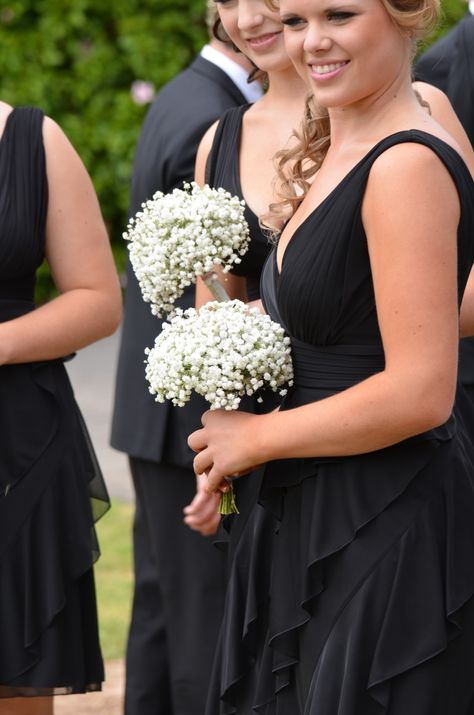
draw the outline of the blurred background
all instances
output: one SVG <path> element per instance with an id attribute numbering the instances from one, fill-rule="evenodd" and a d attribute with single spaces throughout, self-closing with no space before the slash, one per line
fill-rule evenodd
<path id="1" fill-rule="evenodd" d="M 78 151 L 94 182 L 108 229 L 119 273 L 123 275 L 125 251 L 122 235 L 127 223 L 128 192 L 134 148 L 144 116 L 151 101 L 162 86 L 189 63 L 207 39 L 204 21 L 206 0 L 23 0 L 0 0 L 0 55 L 1 99 L 13 105 L 36 105 L 60 124 Z M 103 712 L 119 714 L 123 680 L 123 656 L 130 609 L 132 580 L 131 557 L 131 533 L 133 498 L 125 455 L 115 452 L 108 446 L 115 368 L 119 339 L 118 334 L 82 351 L 68 367 L 78 400 L 90 430 L 113 501 L 112 510 L 97 524 L 102 551 L 96 570 L 103 651 L 106 659 L 108 680 L 105 695 L 59 698 L 57 715 Z M 443 22 L 428 44 L 451 28 L 467 12 L 464 0 L 443 0 Z M 41 302 L 55 294 L 45 265 L 41 267 L 37 298 Z"/>

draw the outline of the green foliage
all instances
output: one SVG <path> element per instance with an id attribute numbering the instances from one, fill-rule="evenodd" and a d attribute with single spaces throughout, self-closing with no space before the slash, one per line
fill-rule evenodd
<path id="1" fill-rule="evenodd" d="M 207 37 L 204 21 L 205 0 L 62 0 L 0 0 L 0 73 L 2 84 L 1 99 L 14 105 L 37 105 L 61 125 L 82 158 L 93 179 L 112 241 L 119 244 L 126 222 L 129 179 L 134 148 L 147 106 L 136 105 L 131 96 L 131 83 L 137 79 L 153 83 L 157 90 L 190 62 Z M 48 274 L 45 267 L 39 275 L 39 296 L 44 297 L 48 292 Z"/>
<path id="2" fill-rule="evenodd" d="M 426 43 L 420 48 L 420 52 L 425 49 L 452 28 L 457 21 L 461 19 L 468 9 L 465 0 L 441 0 L 441 5 L 442 11 L 441 20 L 438 27 Z"/>

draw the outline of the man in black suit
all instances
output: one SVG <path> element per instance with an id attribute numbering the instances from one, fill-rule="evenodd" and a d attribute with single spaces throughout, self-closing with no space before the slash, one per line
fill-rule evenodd
<path id="1" fill-rule="evenodd" d="M 415 76 L 417 80 L 424 81 L 438 87 L 448 96 L 471 142 L 474 147 L 474 2 L 471 0 L 468 6 L 468 12 L 451 30 L 422 54 L 415 65 Z M 460 379 L 474 403 L 474 338 L 464 338 L 460 344 L 460 358 L 459 371 Z"/>
<path id="2" fill-rule="evenodd" d="M 470 3 L 467 14 L 445 35 L 424 52 L 417 61 L 415 68 L 416 79 L 432 84 L 443 90 L 450 100 L 473 145 L 474 145 L 474 3 Z"/>
<path id="3" fill-rule="evenodd" d="M 138 284 L 129 264 L 123 329 L 118 365 L 111 445 L 128 454 L 136 496 L 134 528 L 134 554 L 135 582 L 132 614 L 126 657 L 125 715 L 202 715 L 223 602 L 225 567 L 222 554 L 213 547 L 211 539 L 203 537 L 183 524 L 183 509 L 195 496 L 196 482 L 192 467 L 193 454 L 187 445 L 187 436 L 199 427 L 201 414 L 209 407 L 199 398 L 183 409 L 156 403 L 148 391 L 144 375 L 144 348 L 152 346 L 162 324 L 142 299 Z M 193 178 L 195 157 L 200 140 L 207 129 L 227 108 L 255 100 L 262 93 L 258 85 L 246 83 L 250 67 L 246 59 L 221 42 L 211 39 L 191 65 L 164 87 L 154 101 L 146 117 L 137 146 L 132 176 L 130 216 L 157 190 L 167 193 Z M 194 290 L 189 289 L 178 303 L 183 309 L 194 304 Z M 211 29 L 215 19 L 215 4 L 209 0 L 208 24 Z"/>

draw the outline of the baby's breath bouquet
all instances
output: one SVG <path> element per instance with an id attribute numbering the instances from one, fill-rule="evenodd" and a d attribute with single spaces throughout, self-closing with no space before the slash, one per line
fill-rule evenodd
<path id="1" fill-rule="evenodd" d="M 266 315 L 238 300 L 225 302 L 209 302 L 198 311 L 192 308 L 185 310 L 177 309 L 174 317 L 164 325 L 152 349 L 147 349 L 146 374 L 150 391 L 159 403 L 169 399 L 175 406 L 183 406 L 190 398 L 192 390 L 201 395 L 209 402 L 211 410 L 215 409 L 236 410 L 243 395 L 253 395 L 264 387 L 285 394 L 284 384 L 292 385 L 293 373 L 289 338 L 285 336 L 283 328 Z M 237 511 L 232 491 L 222 496 L 220 509 L 221 513 L 231 513 Z"/>
<path id="2" fill-rule="evenodd" d="M 239 263 L 249 244 L 249 230 L 244 215 L 244 202 L 221 188 L 213 189 L 206 185 L 202 189 L 194 182 L 167 194 L 156 192 L 152 199 L 142 204 L 142 209 L 131 219 L 123 236 L 128 242 L 130 260 L 142 292 L 143 299 L 150 303 L 153 314 L 163 316 L 171 312 L 175 302 L 187 286 L 195 282 L 198 276 L 203 276 L 218 300 L 228 299 L 225 292 L 218 284 L 212 271 L 214 265 L 219 264 L 225 273 L 235 264 Z"/>

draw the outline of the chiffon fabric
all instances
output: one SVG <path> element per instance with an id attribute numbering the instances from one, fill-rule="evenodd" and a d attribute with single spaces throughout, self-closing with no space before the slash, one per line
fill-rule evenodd
<path id="1" fill-rule="evenodd" d="M 107 492 L 82 418 L 75 401 L 62 359 L 0 366 L 0 602 L 0 697 L 51 695 L 100 690 L 104 674 L 99 642 L 92 566 L 99 553 L 93 524 L 109 507 Z M 14 108 L 8 117 L 0 144 L 0 322 L 18 318 L 34 310 L 35 274 L 44 257 L 48 190 L 42 133 L 43 115 L 37 108 Z"/>
<path id="2" fill-rule="evenodd" d="M 440 427 L 380 450 L 348 457 L 282 460 L 266 464 L 258 497 L 246 522 L 228 536 L 230 571 L 224 619 L 206 711 L 207 715 L 384 715 L 474 715 L 474 459 L 464 398 L 460 391 L 452 416 Z M 401 142 L 420 143 L 434 151 L 449 171 L 458 191 L 461 209 L 458 237 L 459 303 L 474 259 L 474 185 L 464 162 L 449 145 L 427 133 L 415 130 L 393 134 L 376 145 L 297 229 L 285 251 L 280 275 L 274 249 L 268 258 L 262 276 L 262 295 L 268 314 L 284 326 L 292 341 L 295 381 L 283 403 L 282 410 L 320 400 L 359 382 L 384 369 L 384 355 L 377 317 L 367 244 L 360 209 L 371 166 L 381 153 Z"/>

